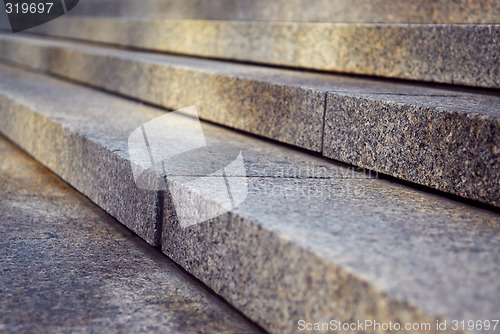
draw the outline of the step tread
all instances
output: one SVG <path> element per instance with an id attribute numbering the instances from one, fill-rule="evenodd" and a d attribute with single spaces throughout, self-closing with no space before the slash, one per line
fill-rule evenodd
<path id="1" fill-rule="evenodd" d="M 175 110 L 190 105 L 197 105 L 201 118 L 300 147 L 319 152 L 328 157 L 374 170 L 440 190 L 496 206 L 500 206 L 500 172 L 498 156 L 500 149 L 500 97 L 494 91 L 451 89 L 440 86 L 429 86 L 278 69 L 210 60 L 116 49 L 38 37 L 17 37 L 1 34 L 2 59 L 132 97 L 136 99 Z"/>
<path id="2" fill-rule="evenodd" d="M 128 205 L 144 205 L 154 217 L 163 219 L 161 245 L 165 253 L 264 328 L 276 332 L 297 332 L 297 320 L 316 321 L 363 319 L 413 321 L 425 320 L 435 324 L 436 318 L 459 319 L 481 319 L 497 317 L 500 306 L 498 297 L 500 266 L 500 216 L 495 213 L 368 175 L 315 157 L 202 122 L 206 140 L 216 144 L 227 143 L 240 147 L 249 175 L 245 177 L 233 176 L 248 183 L 248 195 L 242 204 L 217 218 L 196 225 L 182 226 L 175 218 L 172 198 L 165 194 L 164 213 L 157 215 L 157 197 L 141 198 L 133 197 Z M 99 174 L 130 175 L 126 141 L 132 131 L 146 121 L 165 114 L 160 110 L 50 78 L 9 68 L 1 65 L 0 97 L 3 133 L 98 204 L 103 201 L 124 211 L 128 209 L 119 203 L 136 190 L 132 179 L 116 192 L 114 183 L 124 181 Z M 222 203 L 205 196 L 191 182 L 189 174 L 169 181 L 174 196 L 187 207 L 201 205 L 203 210 L 217 209 Z M 81 187 L 64 170 L 70 159 L 82 161 L 74 167 L 73 174 L 87 173 L 86 181 L 91 187 Z M 197 120 L 177 115 L 171 121 L 188 135 Z M 92 187 L 103 188 L 102 197 L 93 197 Z M 157 224 L 154 220 L 141 220 L 142 224 Z M 165 145 L 166 151 L 175 145 Z M 91 169 L 95 163 L 101 168 Z M 94 184 L 97 178 L 102 184 Z"/>
<path id="3" fill-rule="evenodd" d="M 500 52 L 499 36 L 500 24 L 383 24 L 238 21 L 126 18 L 72 16 L 60 18 L 32 30 L 43 34 L 178 54 L 233 60 L 299 68 L 424 81 L 489 88 L 500 88 L 500 71 L 497 56 Z"/>

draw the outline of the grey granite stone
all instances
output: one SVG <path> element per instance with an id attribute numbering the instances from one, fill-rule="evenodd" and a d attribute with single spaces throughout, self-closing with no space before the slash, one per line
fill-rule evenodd
<path id="1" fill-rule="evenodd" d="M 500 215 L 380 180 L 343 179 L 247 178 L 248 194 L 244 202 L 227 213 L 199 224 L 184 226 L 178 221 L 179 197 L 188 207 L 203 205 L 204 210 L 218 211 L 221 203 L 196 192 L 186 179 L 174 179 L 176 202 L 167 197 L 162 245 L 165 253 L 266 329 L 278 333 L 300 332 L 297 321 L 314 322 L 372 320 L 405 324 L 419 322 L 433 324 L 428 333 L 436 333 L 435 322 L 439 320 L 496 318 L 500 306 L 498 278 L 500 263 Z"/>
<path id="2" fill-rule="evenodd" d="M 457 0 L 453 1 L 443 0 L 432 1 L 422 0 L 408 2 L 399 0 L 352 0 L 347 2 L 340 0 L 281 0 L 277 1 L 255 0 L 162 0 L 143 0 L 139 2 L 132 0 L 88 0 L 80 3 L 71 14 L 109 16 L 130 16 L 194 19 L 221 20 L 291 21 L 310 21 L 368 23 L 380 22 L 385 23 L 500 23 L 500 6 L 496 0 L 481 0 L 477 1 Z"/>
<path id="3" fill-rule="evenodd" d="M 173 110 L 195 104 L 202 118 L 312 150 L 322 151 L 325 156 L 358 166 L 378 171 L 454 194 L 498 206 L 500 189 L 499 147 L 498 131 L 499 99 L 495 92 L 477 90 L 469 92 L 463 89 L 446 89 L 429 86 L 404 84 L 274 69 L 204 60 L 117 50 L 78 43 L 60 42 L 45 38 L 11 37 L 0 34 L 1 58 L 12 62 L 113 91 Z M 323 107 L 325 98 L 327 102 L 325 121 L 323 126 Z M 444 129 L 451 130 L 444 136 Z"/>
<path id="4" fill-rule="evenodd" d="M 2 79 L 0 86 L 1 92 L 2 118 L 1 131 L 40 161 L 151 244 L 157 244 L 159 236 L 158 224 L 161 205 L 162 188 L 152 187 L 154 191 L 135 187 L 127 147 L 127 140 L 132 131 L 146 122 L 165 113 L 88 89 L 2 66 Z M 335 178 L 363 178 L 367 176 L 358 167 L 342 168 L 331 164 L 320 158 L 305 159 L 292 150 L 283 147 L 263 148 L 258 144 L 252 144 L 242 135 L 230 134 L 226 131 L 218 134 L 215 126 L 203 125 L 204 130 L 211 134 L 209 141 L 223 142 L 231 138 L 236 147 L 241 146 L 245 159 L 245 174 L 250 176 Z M 275 157 L 274 163 L 270 164 L 259 157 L 264 152 Z"/>
<path id="5" fill-rule="evenodd" d="M 341 172 L 321 160 L 283 150 L 204 123 L 203 130 L 207 144 L 215 149 L 223 147 L 214 159 L 225 165 L 242 152 L 247 174 L 227 174 L 233 198 L 241 197 L 239 185 L 245 184 L 244 200 L 234 208 L 227 208 L 226 198 L 218 193 L 215 173 L 208 177 L 192 176 L 185 172 L 167 176 L 168 190 L 166 197 L 162 242 L 164 252 L 265 328 L 276 333 L 297 331 L 297 321 L 306 318 L 313 322 L 327 321 L 333 318 L 345 321 L 352 319 L 382 319 L 409 323 L 423 321 L 435 324 L 438 319 L 475 319 L 495 317 L 499 305 L 496 278 L 500 261 L 500 218 L 498 214 L 472 207 L 350 171 Z M 197 120 L 171 116 L 172 126 L 187 134 Z M 213 215 L 214 219 L 186 225 L 178 216 L 186 217 L 186 209 L 191 216 Z M 168 146 L 163 152 L 167 156 L 177 148 Z M 279 168 L 284 165 L 287 172 L 280 176 Z M 191 161 L 202 161 L 201 156 L 195 155 Z M 177 160 L 184 168 L 188 161 Z M 305 173 L 293 173 L 294 168 Z M 220 145 L 228 142 L 232 147 Z"/>
<path id="6" fill-rule="evenodd" d="M 0 99 L 1 132 L 45 165 L 144 239 L 150 244 L 157 245 L 159 236 L 158 221 L 160 205 L 158 192 L 139 189 L 135 187 L 129 160 L 126 156 L 126 142 L 118 142 L 117 138 L 127 138 L 129 132 L 144 122 L 147 113 L 136 118 L 130 117 L 128 110 L 134 110 L 134 105 L 122 103 L 118 99 L 112 114 L 115 118 L 110 122 L 100 123 L 101 116 L 109 111 L 110 103 L 106 96 L 95 96 L 91 90 L 84 90 L 75 95 L 75 88 L 70 85 L 49 86 L 46 81 L 35 78 L 30 82 L 28 75 L 3 68 L 0 86 L 3 94 Z"/>
<path id="7" fill-rule="evenodd" d="M 258 328 L 240 315 L 155 249 L 146 245 L 101 209 L 7 142 L 4 138 L 0 138 L 0 181 L 2 190 L 0 194 L 0 224 L 3 234 L 0 243 L 0 300 L 0 332 L 5 333 L 231 333 L 261 333 Z"/>
<path id="8" fill-rule="evenodd" d="M 200 116 L 204 119 L 247 131 L 318 152 L 321 151 L 321 135 L 323 120 L 325 97 L 325 90 L 320 86 L 310 85 L 311 80 L 296 74 L 283 77 L 279 71 L 270 73 L 266 68 L 254 67 L 195 59 L 157 56 L 143 53 L 139 54 L 100 48 L 91 48 L 77 43 L 68 49 L 66 43 L 40 43 L 35 39 L 28 45 L 17 44 L 15 39 L 6 36 L 2 48 L 3 59 L 8 59 L 27 66 L 45 70 L 55 74 L 109 90 L 172 109 L 177 109 L 192 105 L 197 105 Z"/>
<path id="9" fill-rule="evenodd" d="M 203 130 L 207 144 L 212 148 L 223 147 L 216 157 L 226 162 L 234 158 L 236 148 L 219 144 L 228 143 L 242 150 L 245 173 L 235 173 L 230 164 L 224 168 L 226 184 L 234 199 L 244 198 L 235 205 L 228 207 L 226 199 L 214 185 L 218 175 L 194 176 L 190 173 L 167 176 L 167 185 L 163 205 L 161 247 L 167 255 L 264 328 L 273 332 L 299 332 L 298 321 L 321 322 L 333 320 L 348 321 L 364 320 L 435 323 L 437 319 L 491 319 L 497 317 L 499 308 L 500 218 L 498 214 L 382 180 L 328 163 L 320 158 L 310 156 L 210 125 L 204 125 Z M 62 132 L 83 138 L 90 138 L 98 146 L 126 149 L 128 134 L 143 123 L 168 115 L 158 110 L 53 79 L 1 66 L 2 131 L 36 157 L 36 147 L 22 144 L 33 132 L 41 139 L 45 122 L 22 123 L 24 115 L 33 115 L 35 119 L 60 125 Z M 192 118 L 171 113 L 171 127 L 190 136 Z M 218 214 L 212 218 L 192 224 L 183 224 L 180 218 L 188 214 Z M 117 163 L 105 168 L 114 168 L 119 173 L 131 173 L 123 164 Z M 59 155 L 58 165 L 63 165 L 68 156 Z M 118 151 L 113 154 L 129 159 L 127 152 Z M 126 192 L 134 192 L 134 183 L 128 183 Z M 165 143 L 163 152 L 167 155 L 172 146 Z M 56 150 L 49 146 L 46 155 L 53 156 Z M 107 101 L 107 108 L 99 108 L 101 101 Z M 293 171 L 281 173 L 283 165 Z M 107 158 L 95 153 L 96 161 Z M 12 131 L 13 124 L 25 125 Z M 75 109 L 67 108 L 70 98 Z M 304 167 L 304 173 L 293 172 Z M 232 185 L 246 185 L 243 189 Z M 179 159 L 180 164 L 190 161 Z"/>
<path id="10" fill-rule="evenodd" d="M 436 91 L 435 95 L 443 94 L 438 97 L 415 93 L 415 95 L 392 95 L 387 92 L 351 95 L 332 93 L 328 93 L 323 154 L 328 157 L 346 162 L 464 197 L 495 205 L 500 207 L 500 97 L 496 95 L 483 95 L 462 93 L 451 96 L 449 91 Z"/>
<path id="11" fill-rule="evenodd" d="M 83 238 L 89 239 L 110 238 L 115 239 L 132 237 L 134 235 L 121 225 L 116 223 L 110 223 L 109 215 L 82 195 L 72 189 L 62 181 L 21 152 L 3 138 L 0 141 L 0 190 L 0 219 L 3 237 L 2 241 L 15 240 Z"/>
<path id="12" fill-rule="evenodd" d="M 380 24 L 308 23 L 287 22 L 172 20 L 161 19 L 65 17 L 39 27 L 36 32 L 58 36 L 172 53 L 320 70 L 447 83 L 479 87 L 500 88 L 500 68 L 498 64 L 500 26 L 496 24 L 456 25 Z"/>

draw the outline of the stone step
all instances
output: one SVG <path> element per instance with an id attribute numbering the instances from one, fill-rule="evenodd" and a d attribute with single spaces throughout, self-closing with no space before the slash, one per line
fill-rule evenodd
<path id="1" fill-rule="evenodd" d="M 424 24 L 319 23 L 243 21 L 215 21 L 174 19 L 122 18 L 65 16 L 34 29 L 33 31 L 56 36 L 170 53 L 240 61 L 298 68 L 425 81 L 489 88 L 500 88 L 500 68 L 498 64 L 500 24 L 448 24 L 444 25 Z"/>
<path id="2" fill-rule="evenodd" d="M 193 19 L 218 20 L 290 21 L 369 23 L 429 23 L 433 24 L 500 23 L 500 4 L 494 0 L 481 0 L 472 2 L 465 0 L 453 1 L 441 0 L 435 1 L 417 0 L 410 2 L 405 2 L 398 0 L 352 0 L 348 2 L 340 0 L 276 0 L 272 1 L 260 0 L 202 0 L 143 0 L 139 2 L 132 0 L 88 0 L 80 2 L 71 14 L 102 16 L 151 17 Z"/>
<path id="3" fill-rule="evenodd" d="M 161 55 L 95 46 L 46 38 L 14 37 L 0 33 L 1 59 L 131 97 L 152 104 L 174 110 L 196 104 L 201 118 L 320 153 L 327 157 L 496 206 L 500 206 L 500 96 L 492 91 L 458 89 L 303 72 L 168 55 Z"/>
<path id="4" fill-rule="evenodd" d="M 0 227 L 2 231 L 0 246 L 0 332 L 4 334 L 33 333 L 186 333 L 264 333 L 260 329 L 218 298 L 156 249 L 150 247 L 105 212 L 0 136 Z"/>
<path id="5" fill-rule="evenodd" d="M 447 322 L 446 332 L 455 333 L 452 320 L 497 320 L 500 307 L 500 214 L 402 185 L 311 155 L 197 120 L 193 107 L 170 113 L 87 88 L 0 65 L 0 131 L 30 154 L 148 241 L 161 247 L 162 251 L 261 326 L 273 333 L 300 332 L 311 324 L 333 320 L 345 322 L 376 321 L 381 326 L 388 326 L 389 322 L 420 327 L 407 333 L 436 333 L 436 322 Z M 366 332 L 376 332 L 371 326 Z"/>

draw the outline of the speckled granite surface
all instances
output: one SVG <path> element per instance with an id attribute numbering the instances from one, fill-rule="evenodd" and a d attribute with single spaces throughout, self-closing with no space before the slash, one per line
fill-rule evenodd
<path id="1" fill-rule="evenodd" d="M 379 179 L 329 163 L 324 160 L 211 125 L 204 124 L 203 129 L 207 141 L 213 144 L 223 141 L 241 148 L 247 176 L 234 175 L 232 182 L 240 180 L 247 184 L 247 198 L 234 209 L 213 219 L 182 227 L 177 216 L 179 202 L 185 207 L 200 205 L 207 211 L 217 211 L 221 206 L 216 197 L 206 197 L 194 187 L 190 176 L 169 179 L 177 200 L 174 206 L 172 193 L 166 193 L 162 218 L 162 251 L 271 333 L 298 332 L 298 320 L 310 322 L 371 320 L 409 323 L 417 321 L 435 323 L 437 319 L 491 319 L 498 316 L 499 303 L 500 237 L 500 215 L 495 213 Z M 62 131 L 68 135 L 81 133 L 81 140 L 87 137 L 106 147 L 125 147 L 128 134 L 119 127 L 163 114 L 161 111 L 83 88 L 17 70 L 9 70 L 2 66 L 2 79 L 11 83 L 1 89 L 3 98 L 36 110 L 34 117 L 65 125 Z M 65 98 L 42 99 L 41 91 L 34 88 L 39 83 L 48 91 L 66 92 L 79 109 L 78 114 L 67 110 L 51 111 L 54 107 L 68 104 Z M 1 108 L 2 120 L 13 120 L 28 111 Z M 96 107 L 105 98 L 108 109 Z M 13 139 L 21 144 L 25 139 L 21 135 Z M 18 130 L 24 134 L 30 128 L 26 127 Z M 210 179 L 203 189 L 211 189 Z M 123 151 L 115 151 L 115 155 L 124 156 Z M 124 166 L 116 164 L 116 169 L 120 171 Z M 40 127 L 31 130 L 38 134 Z M 100 132 L 106 126 L 110 131 Z"/>
<path id="2" fill-rule="evenodd" d="M 498 65 L 500 50 L 500 24 L 483 25 L 353 24 L 260 22 L 256 21 L 213 21 L 149 19 L 64 17 L 42 26 L 36 30 L 45 34 L 173 53 L 311 69 L 456 84 L 480 87 L 500 88 L 500 69 Z"/>
<path id="3" fill-rule="evenodd" d="M 500 207 L 500 96 L 461 93 L 455 95 L 453 91 L 436 90 L 430 96 L 428 92 L 416 92 L 408 95 L 396 95 L 383 90 L 369 94 L 328 94 L 323 154 L 328 157 L 380 172 L 464 197 L 495 205 Z"/>
<path id="4" fill-rule="evenodd" d="M 500 306 L 497 279 L 500 256 L 500 215 L 361 174 L 355 177 L 356 172 L 291 175 L 284 177 L 274 172 L 288 159 L 297 170 L 302 168 L 290 158 L 282 158 L 271 151 L 248 146 L 253 141 L 238 135 L 217 139 L 218 128 L 204 126 L 205 137 L 213 142 L 227 141 L 241 149 L 246 164 L 249 160 L 253 169 L 270 172 L 236 180 L 234 175 L 230 182 L 249 186 L 246 199 L 235 209 L 216 218 L 186 227 L 178 218 L 179 208 L 200 208 L 205 212 L 219 212 L 223 202 L 217 197 L 207 198 L 204 188 L 214 189 L 212 179 L 201 180 L 193 177 L 173 178 L 169 185 L 170 197 L 166 196 L 162 243 L 164 252 L 227 299 L 268 330 L 278 333 L 298 332 L 298 321 L 327 322 L 331 319 L 346 321 L 373 319 L 405 323 L 424 322 L 435 324 L 438 318 L 457 319 L 475 319 L 496 317 Z M 239 194 L 231 188 L 234 198 Z"/>
<path id="5" fill-rule="evenodd" d="M 131 131 L 147 120 L 147 113 L 133 117 L 128 111 L 135 110 L 134 105 L 117 101 L 113 114 L 117 120 L 103 124 L 99 121 L 103 113 L 110 112 L 110 106 L 106 96 L 96 96 L 91 90 L 84 90 L 75 95 L 75 87 L 67 85 L 53 87 L 40 80 L 23 80 L 23 74 L 10 71 L 2 71 L 2 79 L 0 85 L 3 94 L 0 98 L 1 118 L 0 131 L 41 162 L 149 243 L 157 246 L 159 235 L 158 220 L 160 206 L 158 193 L 139 189 L 135 187 L 129 162 L 125 156 L 127 148 L 126 144 L 115 139 L 128 136 Z M 81 113 L 81 106 L 85 106 L 85 114 Z"/>
<path id="6" fill-rule="evenodd" d="M 224 333 L 262 333 L 259 329 L 210 292 L 198 282 L 179 269 L 172 261 L 134 235 L 106 213 L 0 136 L 0 223 L 2 234 L 0 245 L 0 333 Z"/>
<path id="7" fill-rule="evenodd" d="M 174 57 L 167 58 L 143 53 L 142 57 L 136 58 L 138 54 L 109 49 L 98 48 L 88 49 L 86 45 L 73 43 L 74 48 L 66 49 L 67 43 L 45 44 L 32 39 L 29 45 L 8 46 L 10 41 L 15 42 L 6 36 L 5 42 L 2 46 L 2 56 L 28 66 L 46 70 L 56 74 L 148 102 L 175 110 L 191 105 L 196 105 L 200 115 L 204 119 L 272 138 L 297 146 L 316 151 L 321 151 L 321 136 L 325 99 L 324 90 L 320 87 L 308 84 L 311 80 L 300 80 L 300 74 L 285 79 L 287 84 L 279 73 L 268 73 L 267 68 L 249 67 L 242 65 Z"/>
<path id="8" fill-rule="evenodd" d="M 432 334 L 437 319 L 477 319 L 498 317 L 498 280 L 500 233 L 500 216 L 379 180 L 370 181 L 329 179 L 325 180 L 297 179 L 253 178 L 248 180 L 249 194 L 245 202 L 232 212 L 201 224 L 182 228 L 175 220 L 172 206 L 166 205 L 167 210 L 162 245 L 165 253 L 267 329 L 275 333 L 298 332 L 298 321 L 314 322 L 372 320 L 402 323 L 433 323 Z M 196 204 L 188 187 L 184 198 Z"/>
<path id="9" fill-rule="evenodd" d="M 154 104 L 173 109 L 196 105 L 202 118 L 297 146 L 323 152 L 325 156 L 493 205 L 500 205 L 499 121 L 500 99 L 494 92 L 479 90 L 469 92 L 459 89 L 407 84 L 283 70 L 182 57 L 158 55 L 96 47 L 80 43 L 59 42 L 52 39 L 18 38 L 0 35 L 1 57 L 16 63 L 117 92 Z M 327 105 L 325 119 L 323 112 L 326 100 Z"/>

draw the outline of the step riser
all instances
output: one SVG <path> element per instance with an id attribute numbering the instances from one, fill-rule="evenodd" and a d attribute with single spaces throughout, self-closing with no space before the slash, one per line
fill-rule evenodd
<path id="1" fill-rule="evenodd" d="M 162 249 L 164 253 L 196 277 L 207 284 L 216 292 L 272 333 L 302 333 L 298 328 L 298 321 L 308 319 L 327 322 L 331 319 L 385 319 L 393 319 L 395 314 L 402 314 L 416 322 L 428 322 L 430 317 L 414 307 L 391 299 L 356 276 L 298 247 L 292 242 L 279 238 L 255 223 L 235 214 L 224 214 L 207 224 L 194 226 L 189 229 L 183 229 L 173 221 L 165 220 L 162 240 Z M 166 203 L 166 218 L 176 209 Z"/>
<path id="2" fill-rule="evenodd" d="M 70 47 L 68 43 L 33 42 L 33 40 L 0 37 L 3 59 L 112 91 L 171 109 L 178 109 L 190 105 L 197 105 L 201 118 L 318 152 L 331 158 L 496 206 L 500 206 L 499 183 L 500 122 L 498 114 L 500 99 L 494 96 L 351 79 L 278 70 L 164 56 L 157 57 L 99 48 Z M 326 117 L 322 119 L 326 100 Z"/>
<path id="3" fill-rule="evenodd" d="M 114 153 L 109 149 L 93 141 L 88 137 L 71 129 L 66 128 L 56 121 L 39 113 L 32 107 L 20 104 L 2 94 L 0 98 L 0 114 L 2 121 L 0 128 L 2 133 L 39 161 L 130 229 L 151 245 L 159 246 L 160 233 L 158 225 L 161 216 L 158 192 L 154 192 L 138 189 L 131 174 L 130 161 Z"/>
<path id="4" fill-rule="evenodd" d="M 406 104 L 411 95 L 400 99 L 388 96 L 386 101 L 375 101 L 370 98 L 356 97 L 346 98 L 334 93 L 328 93 L 323 155 L 333 159 L 346 162 L 443 191 L 490 204 L 500 206 L 500 118 L 492 119 L 488 117 L 476 117 L 454 112 L 444 112 L 438 108 Z M 467 100 L 451 96 L 441 98 L 444 105 L 467 104 Z M 500 111 L 500 98 L 491 109 Z"/>
<path id="5" fill-rule="evenodd" d="M 3 51 L 2 58 L 10 60 L 22 65 L 51 73 L 171 109 L 177 109 L 192 105 L 196 105 L 203 119 L 243 130 L 317 152 L 321 152 L 321 135 L 324 111 L 325 95 L 324 91 L 276 84 L 271 81 L 254 80 L 244 73 L 224 73 L 224 71 L 213 71 L 207 66 L 191 66 L 180 63 L 165 64 L 99 54 L 88 53 L 81 50 L 71 50 L 43 45 L 31 45 L 26 48 L 23 44 L 11 45 L 8 41 L 0 46 Z"/>
<path id="6" fill-rule="evenodd" d="M 498 39 L 500 25 L 421 25 L 278 23 L 215 21 L 154 20 L 117 18 L 88 18 L 72 17 L 55 20 L 34 30 L 43 34 L 186 55 L 225 59 L 310 69 L 445 83 L 479 87 L 500 88 L 500 70 L 497 63 L 500 50 Z"/>

